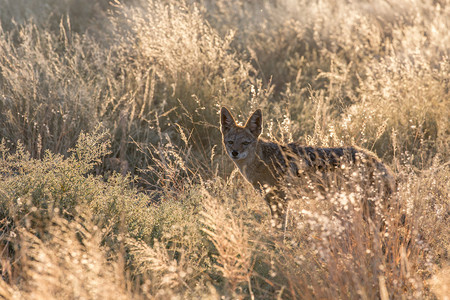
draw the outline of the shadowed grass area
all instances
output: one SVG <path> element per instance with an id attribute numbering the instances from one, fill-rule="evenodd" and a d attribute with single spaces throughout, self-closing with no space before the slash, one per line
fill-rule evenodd
<path id="1" fill-rule="evenodd" d="M 254 1 L 169 1 L 56 1 L 0 0 L 0 283 L 0 297 L 8 299 L 115 299 L 193 299 L 310 299 L 396 299 L 445 298 L 449 287 L 449 217 L 450 135 L 449 50 L 450 6 L 448 1 L 304 1 L 300 0 Z M 290 216 L 286 233 L 270 227 L 270 214 L 263 199 L 240 175 L 222 150 L 218 110 L 223 105 L 228 106 L 238 120 L 244 120 L 255 108 L 263 109 L 265 120 L 263 136 L 281 142 L 300 141 L 312 146 L 359 146 L 375 152 L 397 175 L 398 189 L 388 206 L 375 206 L 375 216 L 369 221 L 363 216 L 364 178 L 348 177 L 344 185 L 338 180 L 324 191 L 316 186 L 293 185 L 291 189 Z M 370 201 L 381 203 L 380 197 L 372 195 Z"/>

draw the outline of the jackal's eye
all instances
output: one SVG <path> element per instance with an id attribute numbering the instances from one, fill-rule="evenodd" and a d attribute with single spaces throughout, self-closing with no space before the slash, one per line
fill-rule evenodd
<path id="1" fill-rule="evenodd" d="M 234 143 L 234 142 L 230 140 L 231 141 L 226 142 L 231 145 Z"/>
<path id="2" fill-rule="evenodd" d="M 245 146 L 250 144 L 250 142 L 246 141 L 242 143 L 244 146 L 245 144 Z"/>

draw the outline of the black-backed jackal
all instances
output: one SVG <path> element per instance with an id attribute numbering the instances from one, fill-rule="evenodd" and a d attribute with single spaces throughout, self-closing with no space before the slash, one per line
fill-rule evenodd
<path id="1" fill-rule="evenodd" d="M 286 184 L 291 178 L 311 180 L 321 184 L 329 178 L 331 174 L 335 174 L 349 169 L 348 174 L 356 174 L 364 176 L 363 182 L 365 182 L 364 188 L 370 189 L 374 192 L 382 194 L 380 198 L 384 198 L 390 195 L 395 189 L 395 181 L 391 172 L 375 155 L 364 150 L 354 147 L 327 148 L 305 147 L 295 143 L 284 145 L 274 142 L 267 141 L 259 137 L 262 131 L 262 113 L 260 109 L 256 110 L 249 118 L 244 126 L 238 126 L 228 109 L 221 107 L 221 129 L 223 137 L 223 143 L 228 155 L 239 169 L 241 173 L 253 186 L 257 190 L 265 194 L 265 200 L 270 208 L 274 224 L 278 227 L 285 227 L 287 209 Z M 372 213 L 373 208 L 370 203 L 363 206 L 369 215 Z M 333 179 L 331 182 L 336 183 Z"/>

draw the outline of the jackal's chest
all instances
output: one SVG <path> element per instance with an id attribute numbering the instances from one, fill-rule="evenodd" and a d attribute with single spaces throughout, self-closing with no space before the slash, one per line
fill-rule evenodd
<path id="1" fill-rule="evenodd" d="M 274 172 L 265 165 L 256 163 L 252 165 L 243 165 L 238 167 L 241 173 L 245 178 L 248 182 L 252 184 L 254 188 L 259 189 L 265 186 L 274 186 L 278 184 L 277 178 L 274 176 Z"/>

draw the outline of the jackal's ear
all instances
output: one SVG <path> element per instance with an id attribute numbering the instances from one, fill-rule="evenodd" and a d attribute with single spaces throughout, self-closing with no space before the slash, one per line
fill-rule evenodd
<path id="1" fill-rule="evenodd" d="M 257 109 L 251 116 L 248 120 L 245 126 L 245 127 L 249 129 L 254 136 L 257 137 L 261 134 L 262 130 L 262 113 L 260 109 Z"/>
<path id="2" fill-rule="evenodd" d="M 231 129 L 231 128 L 236 126 L 235 120 L 234 119 L 228 109 L 224 107 L 222 107 L 221 110 L 221 129 L 222 133 L 225 133 Z"/>

